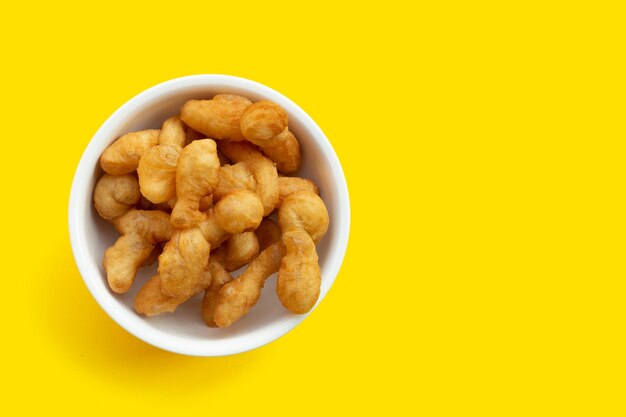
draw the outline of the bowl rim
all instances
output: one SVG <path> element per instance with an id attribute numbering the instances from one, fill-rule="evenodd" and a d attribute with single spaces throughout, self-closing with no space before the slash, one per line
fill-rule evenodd
<path id="1" fill-rule="evenodd" d="M 281 337 L 293 329 L 314 311 L 323 299 L 334 282 L 343 262 L 348 243 L 350 228 L 350 203 L 346 179 L 340 162 L 330 142 L 322 130 L 308 114 L 294 102 L 276 90 L 257 82 L 245 78 L 221 74 L 199 74 L 180 77 L 157 84 L 139 93 L 127 101 L 109 116 L 92 137 L 80 158 L 72 183 L 68 208 L 68 218 L 70 241 L 74 259 L 83 281 L 98 304 L 115 322 L 132 335 L 149 344 L 167 351 L 192 356 L 225 356 L 244 352 L 261 347 Z M 113 302 L 113 295 L 103 285 L 96 283 L 96 278 L 100 279 L 99 274 L 94 272 L 92 266 L 88 261 L 88 255 L 79 224 L 81 204 L 84 200 L 84 191 L 80 185 L 93 175 L 93 162 L 98 160 L 100 156 L 95 146 L 108 135 L 108 131 L 121 123 L 127 115 L 133 113 L 147 102 L 156 100 L 160 97 L 179 90 L 194 87 L 228 87 L 251 91 L 282 106 L 306 128 L 328 159 L 337 191 L 339 211 L 336 221 L 339 227 L 337 235 L 336 250 L 329 270 L 324 270 L 324 276 L 331 280 L 325 292 L 323 288 L 316 304 L 307 314 L 295 315 L 282 325 L 276 326 L 269 326 L 256 332 L 254 337 L 247 338 L 243 343 L 220 343 L 210 339 L 203 341 L 190 340 L 182 336 L 171 334 L 148 325 L 145 319 L 132 312 L 133 316 Z"/>

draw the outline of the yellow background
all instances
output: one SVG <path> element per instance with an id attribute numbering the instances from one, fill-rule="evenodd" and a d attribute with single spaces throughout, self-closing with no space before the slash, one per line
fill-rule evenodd
<path id="1" fill-rule="evenodd" d="M 256 415 L 269 410 L 275 415 L 393 414 L 446 415 L 624 415 L 625 224 L 624 189 L 624 12 L 610 3 L 446 2 L 408 7 L 402 2 L 194 2 L 126 2 L 92 4 L 13 2 L 0 12 L 2 107 L 2 298 L 1 391 L 3 410 L 111 415 Z M 246 77 L 268 85 L 293 99 L 317 121 L 334 145 L 347 176 L 352 206 L 352 231 L 344 265 L 329 295 L 309 319 L 282 339 L 257 350 L 230 358 L 191 358 L 160 351 L 134 338 L 109 319 L 88 293 L 72 260 L 67 229 L 67 205 L 73 172 L 88 141 L 105 119 L 128 99 L 152 85 L 175 77 L 199 73 L 222 73 Z"/>

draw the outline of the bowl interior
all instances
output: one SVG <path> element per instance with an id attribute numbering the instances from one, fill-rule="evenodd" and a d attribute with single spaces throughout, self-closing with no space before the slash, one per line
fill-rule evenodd
<path id="1" fill-rule="evenodd" d="M 76 221 L 76 242 L 71 242 L 81 248 L 78 263 L 86 283 L 98 301 L 116 321 L 136 336 L 163 348 L 184 353 L 203 355 L 224 354 L 250 349 L 268 342 L 287 332 L 305 317 L 290 313 L 282 307 L 275 293 L 276 276 L 268 278 L 259 301 L 249 314 L 227 329 L 213 329 L 206 326 L 201 318 L 201 294 L 181 305 L 175 313 L 149 318 L 140 317 L 133 310 L 133 299 L 146 280 L 156 272 L 156 264 L 141 269 L 131 290 L 124 295 L 114 294 L 108 287 L 102 262 L 104 251 L 115 242 L 118 236 L 112 225 L 100 218 L 92 204 L 92 196 L 95 182 L 103 174 L 97 159 L 103 150 L 118 137 L 126 132 L 151 128 L 159 128 L 165 119 L 178 113 L 182 104 L 189 99 L 209 98 L 220 93 L 234 93 L 243 95 L 254 101 L 265 98 L 276 102 L 288 111 L 290 128 L 300 141 L 303 159 L 302 167 L 295 175 L 311 179 L 318 184 L 322 198 L 327 206 L 330 218 L 329 231 L 317 246 L 322 272 L 322 287 L 319 303 L 329 289 L 341 263 L 347 239 L 346 222 L 347 201 L 341 201 L 345 181 L 334 152 L 324 135 L 306 114 L 289 100 L 270 89 L 261 92 L 255 82 L 249 87 L 224 83 L 205 82 L 203 86 L 193 83 L 159 91 L 147 91 L 136 97 L 121 108 L 102 126 L 86 150 L 76 175 L 85 177 L 75 179 L 71 199 L 77 198 L 75 213 L 70 204 L 70 223 Z"/>

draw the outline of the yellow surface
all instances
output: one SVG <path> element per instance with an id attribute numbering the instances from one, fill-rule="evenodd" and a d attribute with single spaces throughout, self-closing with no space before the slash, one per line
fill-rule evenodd
<path id="1" fill-rule="evenodd" d="M 261 408 L 275 415 L 409 415 L 624 415 L 625 224 L 624 195 L 624 12 L 608 4 L 501 2 L 432 2 L 438 5 L 409 8 L 393 1 L 365 4 L 274 2 L 107 2 L 100 5 L 21 2 L 6 3 L 0 16 L 2 89 L 2 283 L 1 399 L 4 410 L 97 415 L 255 416 Z M 226 73 L 254 79 L 282 92 L 303 107 L 325 131 L 339 155 L 347 175 L 352 205 L 352 232 L 345 263 L 332 290 L 318 310 L 297 329 L 266 347 L 233 357 L 210 359 L 185 357 L 158 350 L 128 335 L 99 308 L 84 286 L 73 261 L 68 238 L 66 212 L 73 171 L 91 136 L 112 112 L 137 93 L 167 79 L 198 73 Z"/>

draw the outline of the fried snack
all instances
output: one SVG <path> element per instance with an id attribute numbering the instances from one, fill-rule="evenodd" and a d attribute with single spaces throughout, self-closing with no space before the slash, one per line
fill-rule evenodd
<path id="1" fill-rule="evenodd" d="M 275 165 L 267 158 L 262 155 L 258 148 L 251 144 L 246 142 L 224 142 L 220 142 L 220 148 L 229 159 L 238 163 L 246 163 L 243 167 L 232 168 L 235 172 L 231 173 L 233 179 L 241 180 L 243 185 L 240 185 L 239 188 L 249 189 L 250 184 L 248 178 L 242 178 L 240 170 L 246 167 L 249 171 L 250 175 L 254 178 L 255 184 L 254 190 L 261 200 L 263 204 L 264 212 L 264 216 L 269 215 L 274 209 L 278 200 L 279 189 L 278 184 L 278 176 Z M 224 186 L 220 191 L 223 193 L 230 191 Z"/>
<path id="2" fill-rule="evenodd" d="M 193 142 L 183 149 L 179 157 L 176 170 L 176 194 L 177 200 L 173 210 L 171 219 L 173 227 L 182 228 L 189 228 L 195 226 L 207 216 L 199 210 L 199 203 L 201 199 L 215 190 L 219 181 L 219 161 L 216 154 L 216 143 L 210 139 L 202 139 Z"/>
<path id="3" fill-rule="evenodd" d="M 152 264 L 158 256 L 158 273 L 147 281 L 135 297 L 135 311 L 146 316 L 175 311 L 178 306 L 203 290 L 203 320 L 211 327 L 226 327 L 240 319 L 256 304 L 268 277 L 278 271 L 276 291 L 282 305 L 291 312 L 301 314 L 310 311 L 319 298 L 321 282 L 319 259 L 315 245 L 327 232 L 329 221 L 328 213 L 314 181 L 302 178 L 278 176 L 295 172 L 301 165 L 300 144 L 289 128 L 289 116 L 279 105 L 265 100 L 254 103 L 244 97 L 231 94 L 219 94 L 208 100 L 190 100 L 182 106 L 180 115 L 165 120 L 160 130 L 144 130 L 123 135 L 102 153 L 100 163 L 106 174 L 98 181 L 94 190 L 94 206 L 103 218 L 113 223 L 121 235 L 105 253 L 103 262 L 111 290 L 121 293 L 129 291 L 139 267 Z M 234 280 L 229 273 L 247 264 L 246 270 Z M 278 209 L 278 224 L 266 217 Z"/>
<path id="4" fill-rule="evenodd" d="M 93 199 L 94 199 L 94 205 L 100 216 L 106 220 L 110 221 L 124 214 L 140 201 L 141 196 L 137 178 L 131 174 L 127 174 L 119 176 L 115 176 L 108 174 L 104 174 L 98 181 L 95 187 Z"/>
<path id="5" fill-rule="evenodd" d="M 179 116 L 174 116 L 164 121 L 159 138 L 159 145 L 164 146 L 176 146 L 182 148 L 185 146 L 186 138 L 185 126 L 183 124 Z"/>
<path id="6" fill-rule="evenodd" d="M 255 231 L 256 236 L 259 244 L 259 248 L 261 251 L 265 249 L 271 245 L 281 240 L 281 234 L 280 227 L 272 220 L 268 218 L 264 218 L 260 224 Z"/>
<path id="7" fill-rule="evenodd" d="M 263 207 L 261 201 L 257 195 L 249 191 L 243 190 L 237 190 L 229 194 L 218 202 L 213 213 L 215 219 L 224 232 L 231 234 L 235 234 L 256 229 L 260 223 L 263 217 Z"/>
<path id="8" fill-rule="evenodd" d="M 141 192 L 148 200 L 155 204 L 165 203 L 176 195 L 176 172 L 177 162 L 182 148 L 178 146 L 166 145 L 158 145 L 147 150 L 140 160 L 139 165 L 137 170 Z"/>
<path id="9" fill-rule="evenodd" d="M 212 247 L 217 247 L 228 238 L 229 234 L 236 234 L 255 229 L 262 220 L 262 206 L 260 200 L 254 193 L 247 191 L 236 191 L 224 197 L 198 226 L 190 229 L 176 230 L 159 258 L 159 266 L 158 271 L 161 278 L 161 289 L 166 295 L 178 298 L 187 297 L 196 287 L 201 278 L 202 272 L 206 267 L 210 252 Z"/>
<path id="10" fill-rule="evenodd" d="M 320 197 L 314 193 L 309 191 L 300 191 L 290 195 L 284 200 L 278 213 L 278 223 L 283 233 L 291 228 L 302 228 L 310 235 L 314 243 L 318 243 L 327 231 L 329 220 L 328 212 L 324 203 Z"/>
<path id="11" fill-rule="evenodd" d="M 211 248 L 211 246 L 205 238 L 199 228 L 175 230 L 171 239 L 166 245 L 159 259 L 159 264 L 158 271 L 161 278 L 161 289 L 165 295 L 177 298 L 183 298 L 191 296 L 201 279 L 203 272 L 206 268 Z"/>
<path id="12" fill-rule="evenodd" d="M 219 327 L 226 327 L 243 317 L 258 300 L 265 282 L 267 278 L 278 270 L 281 264 L 281 260 L 285 254 L 285 247 L 282 242 L 277 242 L 261 252 L 258 257 L 251 262 L 245 272 L 235 279 L 223 285 L 218 294 L 216 303 L 214 300 L 213 313 L 214 323 Z M 203 302 L 203 312 L 205 312 L 205 322 L 206 320 L 206 312 L 210 307 Z M 205 292 L 205 299 L 208 297 Z"/>
<path id="13" fill-rule="evenodd" d="M 171 297 L 163 293 L 161 289 L 162 282 L 160 276 L 156 275 L 150 278 L 137 294 L 134 305 L 137 313 L 142 314 L 148 317 L 157 315 L 166 312 L 173 313 L 177 307 L 195 295 L 209 286 L 211 282 L 211 273 L 207 270 L 205 270 L 195 290 L 191 292 L 189 296 L 183 297 Z"/>
<path id="14" fill-rule="evenodd" d="M 229 194 L 219 201 L 211 211 L 205 220 L 201 222 L 198 226 L 206 240 L 210 243 L 213 248 L 217 248 L 228 238 L 230 234 L 237 234 L 255 230 L 259 225 L 262 220 L 262 205 L 257 195 L 249 191 L 239 190 Z"/>
<path id="15" fill-rule="evenodd" d="M 224 285 L 232 280 L 232 276 L 226 270 L 218 258 L 212 256 L 209 261 L 209 268 L 212 278 L 211 284 L 205 291 L 202 303 L 202 312 L 205 323 L 210 327 L 217 327 L 214 318 L 214 311 L 218 298 L 219 291 Z"/>
<path id="16" fill-rule="evenodd" d="M 100 164 L 104 171 L 113 175 L 124 175 L 136 170 L 138 166 L 141 156 L 150 148 L 157 145 L 159 138 L 160 130 L 156 129 L 147 130 L 128 133 L 120 137 L 103 152 L 100 159 Z"/>
<path id="17" fill-rule="evenodd" d="M 273 147 L 281 143 L 287 139 L 288 125 L 288 115 L 281 107 L 274 103 L 266 100 L 261 100 L 248 107 L 244 112 L 241 118 L 240 125 L 243 136 L 249 141 L 262 148 L 267 147 Z"/>
<path id="18" fill-rule="evenodd" d="M 315 193 L 308 191 L 300 191 L 291 195 L 285 199 L 279 211 L 279 223 L 282 233 L 282 242 L 285 246 L 286 252 L 279 269 L 276 291 L 283 306 L 293 313 L 302 314 L 308 312 L 315 304 L 319 296 L 321 281 L 321 276 L 315 244 L 320 240 L 327 231 L 329 219 L 327 210 L 322 200 Z"/>
<path id="19" fill-rule="evenodd" d="M 288 132 L 287 139 L 283 142 L 273 147 L 266 147 L 262 149 L 264 155 L 276 163 L 277 171 L 283 174 L 291 174 L 299 169 L 301 162 L 301 154 L 299 142 L 291 132 Z"/>
<path id="20" fill-rule="evenodd" d="M 206 135 L 211 138 L 224 140 L 237 141 L 242 141 L 246 138 L 241 134 L 240 123 L 241 117 L 246 108 L 253 103 L 246 98 L 241 96 L 230 94 L 220 94 L 215 96 L 210 100 L 191 100 L 186 102 L 181 109 L 181 119 L 189 126 L 193 129 Z"/>
<path id="21" fill-rule="evenodd" d="M 168 119 L 163 123 L 159 138 L 159 144 L 147 150 L 142 156 L 139 162 L 137 170 L 141 192 L 148 200 L 155 204 L 158 204 L 166 202 L 175 196 L 175 180 L 177 161 L 180 154 L 185 143 L 185 136 L 184 127 L 179 117 L 175 116 Z"/>
<path id="22" fill-rule="evenodd" d="M 259 254 L 259 242 L 254 232 L 243 232 L 245 233 L 234 234 L 229 237 L 225 242 L 223 246 L 218 250 L 224 250 L 224 259 L 223 264 L 225 269 L 230 272 L 238 269 L 247 264 Z"/>
<path id="23" fill-rule="evenodd" d="M 266 100 L 262 100 L 248 107 L 243 114 L 241 118 L 241 130 L 244 137 L 249 141 L 260 147 L 265 155 L 277 164 L 278 171 L 285 174 L 294 172 L 299 168 L 301 161 L 300 149 L 298 141 L 288 128 L 288 117 L 285 111 L 281 107 L 274 103 Z"/>
<path id="24" fill-rule="evenodd" d="M 311 180 L 298 177 L 287 177 L 281 176 L 278 178 L 279 188 L 279 197 L 277 205 L 277 209 L 281 206 L 283 201 L 290 195 L 295 193 L 299 191 L 309 191 L 319 195 L 319 189 L 315 183 Z"/>
<path id="25" fill-rule="evenodd" d="M 232 280 L 229 275 L 222 275 L 224 279 L 213 282 L 211 286 L 205 293 L 203 301 L 203 315 L 208 325 L 212 327 L 216 326 L 214 316 L 216 305 L 220 305 L 221 327 L 228 326 L 247 313 L 252 306 L 257 302 L 266 279 L 278 270 L 281 259 L 285 251 L 284 246 L 281 241 L 280 227 L 273 221 L 265 217 L 255 232 L 262 252 L 250 265 L 245 272 L 230 284 L 226 294 L 219 296 L 221 287 Z M 211 259 L 217 262 L 222 262 L 226 255 L 223 246 Z"/>
<path id="26" fill-rule="evenodd" d="M 131 209 L 125 214 L 114 220 L 114 225 L 121 235 L 113 246 L 107 249 L 104 256 L 103 265 L 107 273 L 107 280 L 112 290 L 118 293 L 127 292 L 134 280 L 138 269 L 150 256 L 157 243 L 169 240 L 172 233 L 169 215 L 163 212 Z"/>
<path id="27" fill-rule="evenodd" d="M 309 234 L 304 229 L 294 228 L 288 230 L 282 234 L 282 242 L 286 249 L 285 255 L 282 259 L 277 282 L 277 293 L 283 306 L 292 312 L 298 314 L 303 314 L 309 311 L 314 305 L 319 297 L 321 282 L 321 272 L 318 262 L 318 257 L 314 243 Z"/>

